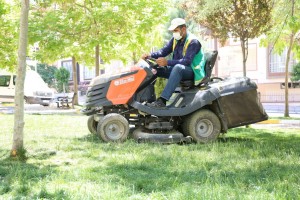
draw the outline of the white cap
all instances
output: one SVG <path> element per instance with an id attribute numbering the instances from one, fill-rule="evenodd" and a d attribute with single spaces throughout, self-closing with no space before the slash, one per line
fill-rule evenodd
<path id="1" fill-rule="evenodd" d="M 170 27 L 167 29 L 170 31 L 172 31 L 178 27 L 178 26 L 186 24 L 185 20 L 181 18 L 176 18 L 172 20 L 171 23 Z"/>

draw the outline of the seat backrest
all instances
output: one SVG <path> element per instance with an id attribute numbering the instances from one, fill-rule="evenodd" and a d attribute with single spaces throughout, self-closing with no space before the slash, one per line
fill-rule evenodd
<path id="1" fill-rule="evenodd" d="M 203 79 L 197 86 L 207 85 L 206 84 L 210 81 L 211 73 L 212 75 L 212 70 L 216 61 L 218 53 L 218 51 L 214 50 L 215 51 L 206 52 L 204 56 L 206 61 L 204 68 L 205 73 L 205 77 Z"/>
<path id="2" fill-rule="evenodd" d="M 205 53 L 206 62 L 205 65 L 205 72 L 206 76 L 210 77 L 212 72 L 212 70 L 214 66 L 218 53 L 218 51 L 214 50 L 216 51 L 213 51 Z"/>

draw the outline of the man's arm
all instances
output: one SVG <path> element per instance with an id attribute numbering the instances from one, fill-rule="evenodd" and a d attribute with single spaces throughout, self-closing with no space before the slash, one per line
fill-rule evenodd
<path id="1" fill-rule="evenodd" d="M 181 64 L 186 66 L 190 66 L 196 54 L 200 51 L 201 47 L 201 46 L 200 42 L 196 39 L 193 39 L 190 43 L 186 51 L 186 52 L 185 56 L 181 59 L 177 60 L 168 60 L 168 66 L 173 66 L 177 64 Z"/>
<path id="2" fill-rule="evenodd" d="M 160 57 L 165 57 L 169 55 L 171 52 L 172 54 L 173 39 L 173 37 L 164 47 L 157 51 L 150 54 L 152 58 L 155 58 L 156 59 Z"/>

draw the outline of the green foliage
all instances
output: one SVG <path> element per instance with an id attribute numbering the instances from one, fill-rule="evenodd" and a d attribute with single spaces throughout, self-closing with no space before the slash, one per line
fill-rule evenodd
<path id="1" fill-rule="evenodd" d="M 286 0 L 279 0 L 274 2 L 274 8 L 272 14 L 272 19 L 273 27 L 266 35 L 266 37 L 262 40 L 262 44 L 266 46 L 268 45 L 272 46 L 272 50 L 277 54 L 281 55 L 286 48 L 287 50 L 285 68 L 285 84 L 288 85 L 289 69 L 288 63 L 291 58 L 291 52 L 296 58 L 300 59 L 300 46 L 298 40 L 297 42 L 297 37 L 299 37 L 300 29 L 300 21 L 298 20 L 300 16 L 300 1 L 298 0 L 284 1 Z M 289 116 L 288 96 L 288 87 L 285 87 L 285 116 Z"/>
<path id="2" fill-rule="evenodd" d="M 194 18 L 201 25 L 207 28 L 216 39 L 217 37 L 223 46 L 228 38 L 236 38 L 240 40 L 243 60 L 243 75 L 246 76 L 246 64 L 248 56 L 248 40 L 258 37 L 267 32 L 270 28 L 272 24 L 270 23 L 271 19 L 271 12 L 273 1 L 274 0 L 217 0 L 213 1 L 209 0 L 184 0 L 183 8 L 189 12 L 190 17 Z"/>
<path id="3" fill-rule="evenodd" d="M 90 65 L 94 65 L 94 49 L 96 45 L 100 45 L 100 58 L 106 62 L 113 59 L 132 60 L 133 53 L 140 55 L 143 48 L 151 48 L 151 44 L 157 42 L 156 37 L 154 42 L 152 36 L 153 31 L 156 31 L 158 22 L 163 22 L 165 17 L 166 2 L 163 0 L 144 0 L 134 1 L 112 0 L 104 2 L 95 0 L 87 1 L 71 0 L 73 1 L 54 1 L 58 6 L 54 8 L 44 4 L 38 4 L 33 10 L 30 25 L 31 32 L 30 37 L 31 44 L 39 42 L 40 49 L 36 54 L 38 59 L 46 62 L 55 60 L 59 58 L 66 57 L 75 56 L 77 61 Z"/>
<path id="4" fill-rule="evenodd" d="M 0 0 L 0 28 L 1 26 L 0 33 L 1 37 L 0 38 L 0 68 L 5 68 L 11 71 L 14 69 L 17 63 L 17 51 L 18 43 L 17 39 L 18 29 L 15 27 L 19 27 L 17 17 L 19 16 L 14 13 L 18 12 L 18 7 L 14 7 L 9 4 L 7 4 L 5 0 Z"/>
<path id="5" fill-rule="evenodd" d="M 156 97 L 160 97 L 161 94 L 166 84 L 167 80 L 163 78 L 159 78 L 159 77 L 156 79 L 155 88 Z"/>
<path id="6" fill-rule="evenodd" d="M 257 37 L 269 30 L 271 23 L 270 24 L 271 16 L 271 6 L 274 0 L 256 0 L 252 1 L 246 0 L 220 0 L 212 1 L 208 0 L 198 1 L 189 1 L 184 2 L 184 8 L 188 9 L 189 15 L 202 25 L 206 27 L 212 31 L 213 36 L 220 39 L 223 44 L 229 37 L 239 38 L 242 42 L 248 39 Z"/>
<path id="7" fill-rule="evenodd" d="M 300 81 L 300 63 L 297 63 L 297 64 L 293 66 L 292 72 L 291 76 L 292 74 L 291 79 L 293 81 Z"/>
<path id="8" fill-rule="evenodd" d="M 49 87 L 55 87 L 55 74 L 57 70 L 57 68 L 53 66 L 50 66 L 46 64 L 38 64 L 37 67 L 37 71 L 41 76 L 43 80 L 47 83 Z"/>
<path id="9" fill-rule="evenodd" d="M 27 154 L 28 158 L 27 162 L 17 162 L 7 159 L 11 145 L 11 136 L 13 120 L 13 115 L 0 115 L 0 145 L 0 175 L 1 179 L 0 190 L 0 199 L 123 199 L 229 199 L 299 199 L 299 171 L 300 137 L 296 128 L 279 129 L 272 126 L 269 130 L 265 125 L 264 129 L 248 128 L 240 128 L 232 129 L 216 142 L 211 144 L 169 145 L 137 143 L 130 139 L 122 144 L 109 144 L 101 142 L 97 137 L 90 134 L 86 126 L 87 116 L 39 115 L 25 115 L 26 122 L 24 130 L 26 134 L 26 143 L 29 148 Z"/>
<path id="10" fill-rule="evenodd" d="M 70 72 L 66 69 L 63 67 L 62 67 L 57 70 L 56 70 L 55 74 L 55 78 L 57 82 L 57 88 L 58 92 L 66 92 L 68 91 L 68 87 L 67 87 L 70 76 Z"/>
<path id="11" fill-rule="evenodd" d="M 266 46 L 271 45 L 275 53 L 281 55 L 284 50 L 290 45 L 290 38 L 293 33 L 294 36 L 292 50 L 296 58 L 300 59 L 300 47 L 299 42 L 295 42 L 296 40 L 296 33 L 300 31 L 300 20 L 299 22 L 300 14 L 300 1 L 291 1 L 279 0 L 280 1 L 275 1 L 275 5 L 272 14 L 272 22 L 273 26 L 271 30 L 266 34 L 266 37 L 261 40 L 261 45 Z M 294 6 L 291 4 L 294 2 Z"/>

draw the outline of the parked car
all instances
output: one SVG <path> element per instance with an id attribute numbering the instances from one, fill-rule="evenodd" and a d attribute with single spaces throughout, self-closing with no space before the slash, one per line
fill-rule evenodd
<path id="1" fill-rule="evenodd" d="M 27 70 L 26 73 L 25 81 L 24 86 L 24 98 L 26 102 L 26 103 L 33 104 L 40 104 L 44 106 L 48 106 L 53 98 L 53 92 L 43 80 L 40 75 L 36 72 L 32 70 Z M 14 102 L 15 92 L 16 79 L 16 75 L 5 71 L 0 71 L 0 102 Z"/>

